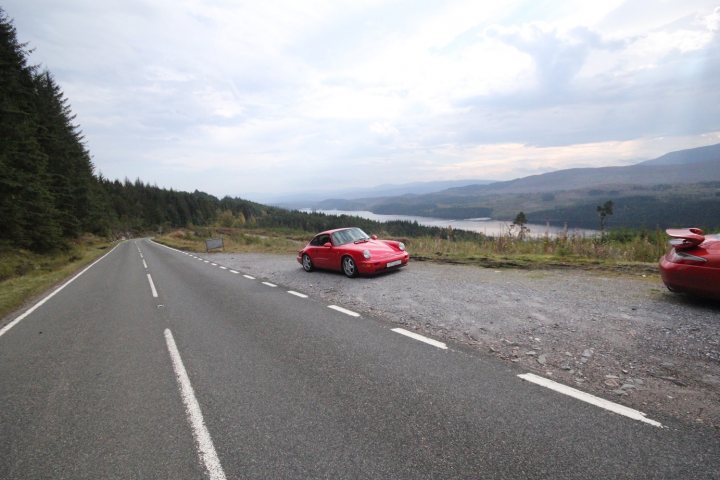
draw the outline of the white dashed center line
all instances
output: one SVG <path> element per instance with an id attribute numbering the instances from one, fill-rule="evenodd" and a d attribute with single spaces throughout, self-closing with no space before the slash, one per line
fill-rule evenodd
<path id="1" fill-rule="evenodd" d="M 447 349 L 447 345 L 445 343 L 437 341 L 421 335 L 400 328 L 396 328 L 391 330 L 392 331 L 411 338 L 436 347 L 442 349 Z"/>
<path id="2" fill-rule="evenodd" d="M 150 286 L 152 294 L 153 297 L 157 298 L 158 296 L 158 294 L 152 279 L 151 275 L 148 272 L 147 276 Z"/>
<path id="3" fill-rule="evenodd" d="M 360 317 L 360 314 L 335 305 L 329 305 L 328 308 L 332 309 L 350 316 L 356 317 Z"/>
<path id="4" fill-rule="evenodd" d="M 522 379 L 527 381 L 550 389 L 563 394 L 613 412 L 654 426 L 662 428 L 662 423 L 646 418 L 645 413 L 630 408 L 595 396 L 587 393 L 531 373 L 517 375 Z"/>
<path id="5" fill-rule="evenodd" d="M 211 480 L 225 480 L 226 478 L 213 444 L 210 434 L 204 422 L 204 418 L 180 354 L 170 330 L 166 329 L 164 333 L 168 350 L 171 357 L 173 367 L 188 420 L 191 426 L 198 451 L 198 455 Z"/>
<path id="6" fill-rule="evenodd" d="M 286 292 L 292 295 L 296 296 L 300 298 L 308 298 L 308 295 L 303 294 L 295 291 L 290 290 L 290 291 Z"/>
<path id="7" fill-rule="evenodd" d="M 220 269 L 227 270 L 227 267 L 223 266 L 219 266 Z"/>
<path id="8" fill-rule="evenodd" d="M 251 280 L 255 280 L 255 277 L 248 275 L 243 275 L 243 277 L 244 277 Z"/>
<path id="9" fill-rule="evenodd" d="M 143 265 L 146 270 L 148 267 L 146 262 L 143 258 Z"/>
<path id="10" fill-rule="evenodd" d="M 278 286 L 269 282 L 262 282 L 262 284 L 263 284 L 270 287 L 276 287 Z"/>
<path id="11" fill-rule="evenodd" d="M 239 272 L 234 270 L 228 270 L 232 273 L 235 274 L 239 274 Z"/>
<path id="12" fill-rule="evenodd" d="M 211 263 L 212 266 L 217 266 L 217 264 L 215 263 Z"/>

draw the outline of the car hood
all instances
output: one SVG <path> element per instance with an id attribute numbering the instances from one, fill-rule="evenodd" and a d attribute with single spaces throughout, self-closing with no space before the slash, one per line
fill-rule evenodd
<path id="1" fill-rule="evenodd" d="M 369 250 L 372 256 L 380 257 L 388 255 L 400 253 L 399 251 L 384 242 L 377 240 L 368 240 L 368 241 L 355 244 L 355 243 L 346 244 L 339 247 L 359 252 L 363 252 L 365 250 Z"/>

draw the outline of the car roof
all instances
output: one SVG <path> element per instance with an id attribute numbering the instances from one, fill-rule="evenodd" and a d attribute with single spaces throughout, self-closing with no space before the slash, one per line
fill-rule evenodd
<path id="1" fill-rule="evenodd" d="M 342 228 L 338 228 L 324 231 L 320 232 L 314 236 L 316 236 L 326 234 L 332 234 L 339 231 L 346 230 L 354 228 L 359 228 L 357 227 L 344 227 Z"/>

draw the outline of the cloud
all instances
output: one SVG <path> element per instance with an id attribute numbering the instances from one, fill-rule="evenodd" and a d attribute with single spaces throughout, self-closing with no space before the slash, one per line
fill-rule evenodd
<path id="1" fill-rule="evenodd" d="M 681 148 L 714 138 L 709 132 L 719 132 L 720 76 L 720 7 L 704 0 L 680 2 L 630 1 L 534 2 L 518 0 L 491 2 L 452 0 L 446 2 L 382 1 L 242 2 L 215 0 L 92 1 L 6 0 L 5 9 L 16 22 L 20 38 L 35 47 L 32 59 L 47 66 L 56 76 L 78 117 L 97 166 L 108 178 L 141 177 L 160 185 L 234 195 L 261 189 L 278 192 L 304 190 L 314 183 L 349 186 L 491 174 L 497 179 L 567 165 L 610 163 L 652 154 L 654 144 Z"/>

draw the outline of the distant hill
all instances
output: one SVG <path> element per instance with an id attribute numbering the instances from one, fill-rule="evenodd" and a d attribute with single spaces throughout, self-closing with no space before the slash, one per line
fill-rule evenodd
<path id="1" fill-rule="evenodd" d="M 464 180 L 433 181 L 425 182 L 416 182 L 404 184 L 385 184 L 373 187 L 358 189 L 333 190 L 318 192 L 310 192 L 294 195 L 287 195 L 279 197 L 267 196 L 257 199 L 273 205 L 289 208 L 300 208 L 311 207 L 326 199 L 331 199 L 335 202 L 343 202 L 359 198 L 384 197 L 407 195 L 418 195 L 436 192 L 451 188 L 472 185 L 483 185 L 492 183 L 492 180 L 468 179 Z M 345 208 L 335 207 L 339 209 Z"/>
<path id="2" fill-rule="evenodd" d="M 720 144 L 716 144 L 707 146 L 671 152 L 655 159 L 639 163 L 638 165 L 688 165 L 698 163 L 720 160 Z"/>
<path id="3" fill-rule="evenodd" d="M 457 188 L 445 193 L 452 194 L 460 193 L 474 195 L 485 193 L 527 193 L 548 192 L 617 185 L 635 185 L 684 184 L 708 181 L 720 181 L 720 144 L 712 146 L 670 153 L 657 159 L 628 166 L 566 169 L 488 185 L 475 185 Z"/>
<path id="4" fill-rule="evenodd" d="M 720 225 L 720 203 L 720 144 L 669 153 L 656 159 L 629 166 L 567 169 L 508 181 L 460 186 L 425 194 L 328 200 L 314 204 L 313 208 L 353 210 L 367 210 L 377 213 L 428 216 L 452 219 L 490 216 L 497 219 L 511 220 L 517 212 L 523 211 L 533 220 L 543 219 L 558 224 L 568 222 L 571 227 L 589 226 L 596 222 L 594 209 L 600 203 L 611 199 L 622 206 L 622 214 L 616 214 L 615 223 L 630 226 L 659 226 L 682 225 L 689 221 L 706 226 Z M 688 214 L 694 207 L 701 205 L 702 211 Z"/>

